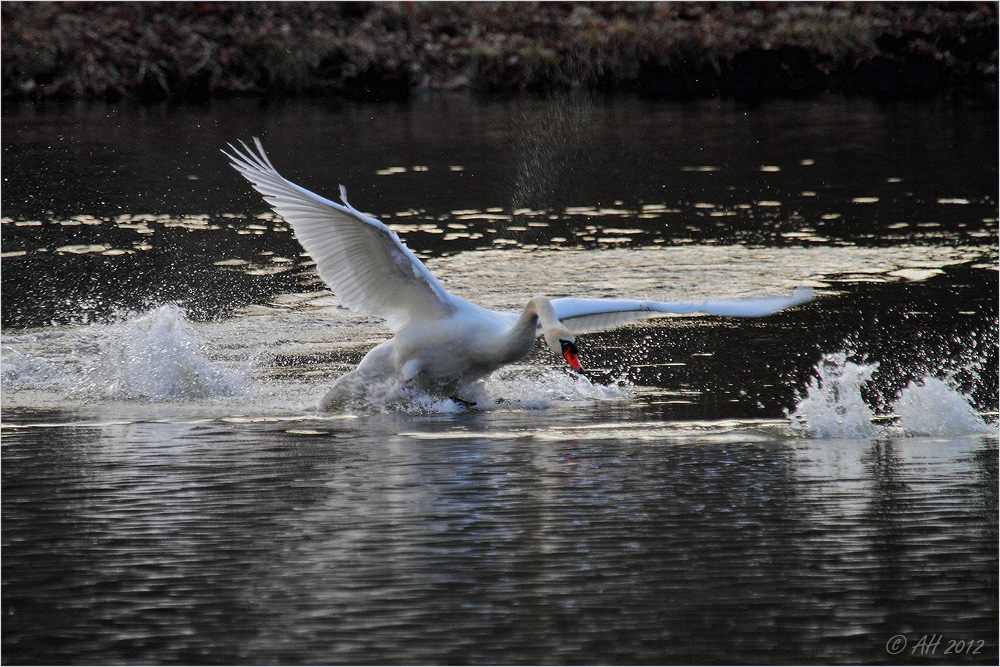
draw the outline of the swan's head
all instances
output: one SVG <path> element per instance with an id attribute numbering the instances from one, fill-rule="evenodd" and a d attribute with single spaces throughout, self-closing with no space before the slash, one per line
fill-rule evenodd
<path id="1" fill-rule="evenodd" d="M 574 334 L 563 326 L 556 326 L 544 332 L 544 336 L 546 343 L 554 353 L 564 358 L 573 370 L 577 372 L 582 372 L 583 368 L 578 358 L 578 352 Z"/>

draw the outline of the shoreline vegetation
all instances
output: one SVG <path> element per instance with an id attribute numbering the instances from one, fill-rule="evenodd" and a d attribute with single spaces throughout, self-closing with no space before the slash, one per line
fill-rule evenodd
<path id="1" fill-rule="evenodd" d="M 2 3 L 2 94 L 4 101 L 60 99 L 133 100 L 150 103 L 168 100 L 199 101 L 234 95 L 268 96 L 329 95 L 375 100 L 401 100 L 420 90 L 470 90 L 484 94 L 543 93 L 578 87 L 601 92 L 625 92 L 654 97 L 800 95 L 829 91 L 884 95 L 924 94 L 957 88 L 992 97 L 997 96 L 997 2 L 774 3 L 632 2 L 615 3 L 535 2 L 11 2 Z"/>

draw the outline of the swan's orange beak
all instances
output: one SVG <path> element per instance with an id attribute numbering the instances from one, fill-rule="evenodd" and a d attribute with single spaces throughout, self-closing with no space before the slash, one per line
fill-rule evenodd
<path id="1" fill-rule="evenodd" d="M 564 358 L 573 370 L 577 372 L 582 372 L 583 370 L 581 363 L 579 361 L 577 348 L 574 342 L 564 340 L 560 340 Z"/>

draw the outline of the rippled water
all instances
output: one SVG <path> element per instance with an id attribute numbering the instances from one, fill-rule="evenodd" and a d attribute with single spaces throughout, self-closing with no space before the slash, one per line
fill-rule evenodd
<path id="1" fill-rule="evenodd" d="M 5 569 L 5 656 L 14 661 L 93 662 L 562 662 L 728 661 L 750 654 L 772 661 L 883 662 L 889 637 L 934 632 L 986 641 L 977 663 L 995 653 L 990 591 L 996 580 L 996 439 L 968 437 L 822 441 L 775 436 L 774 425 L 750 423 L 673 424 L 647 421 L 625 409 L 629 421 L 610 426 L 589 409 L 565 407 L 532 416 L 546 427 L 530 428 L 522 415 L 499 412 L 444 418 L 202 419 L 112 423 L 67 423 L 66 414 L 48 413 L 50 424 L 7 431 L 4 438 Z"/>
<path id="2" fill-rule="evenodd" d="M 996 113 L 953 101 L 879 103 L 839 98 L 763 104 L 602 102 L 571 96 L 543 102 L 482 103 L 446 95 L 397 106 L 227 103 L 192 109 L 110 107 L 4 108 L 3 273 L 3 661 L 13 663 L 792 663 L 995 662 L 997 658 L 997 380 Z M 475 408 L 402 391 L 336 415 L 313 410 L 332 380 L 388 335 L 380 321 L 348 314 L 319 283 L 290 233 L 229 169 L 217 148 L 252 134 L 261 134 L 279 170 L 321 193 L 344 181 L 354 204 L 389 222 L 452 292 L 490 308 L 519 310 L 528 296 L 736 297 L 813 285 L 817 300 L 761 321 L 676 316 L 579 339 L 587 377 L 573 375 L 544 348 L 485 382 Z M 944 638 L 934 652 L 915 653 L 924 635 Z"/>

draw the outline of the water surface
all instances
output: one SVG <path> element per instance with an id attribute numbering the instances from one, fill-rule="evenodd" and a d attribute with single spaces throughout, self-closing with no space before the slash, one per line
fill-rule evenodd
<path id="1" fill-rule="evenodd" d="M 878 663 L 997 662 L 997 112 L 954 100 L 880 102 L 834 97 L 743 105 L 728 101 L 660 103 L 567 96 L 546 101 L 477 102 L 461 96 L 433 96 L 402 105 L 225 102 L 203 107 L 64 106 L 3 108 L 3 660 L 12 663 Z M 288 229 L 229 167 L 218 148 L 257 135 L 283 174 L 328 196 L 343 182 L 354 205 L 389 223 L 452 292 L 490 308 L 519 310 L 530 295 L 678 299 L 779 293 L 807 283 L 819 294 L 810 304 L 758 321 L 676 316 L 579 339 L 587 377 L 576 376 L 544 349 L 486 381 L 474 408 L 403 392 L 335 415 L 313 410 L 332 380 L 389 335 L 380 321 L 347 313 L 321 284 Z M 912 653 L 926 634 L 945 638 L 934 654 Z"/>

